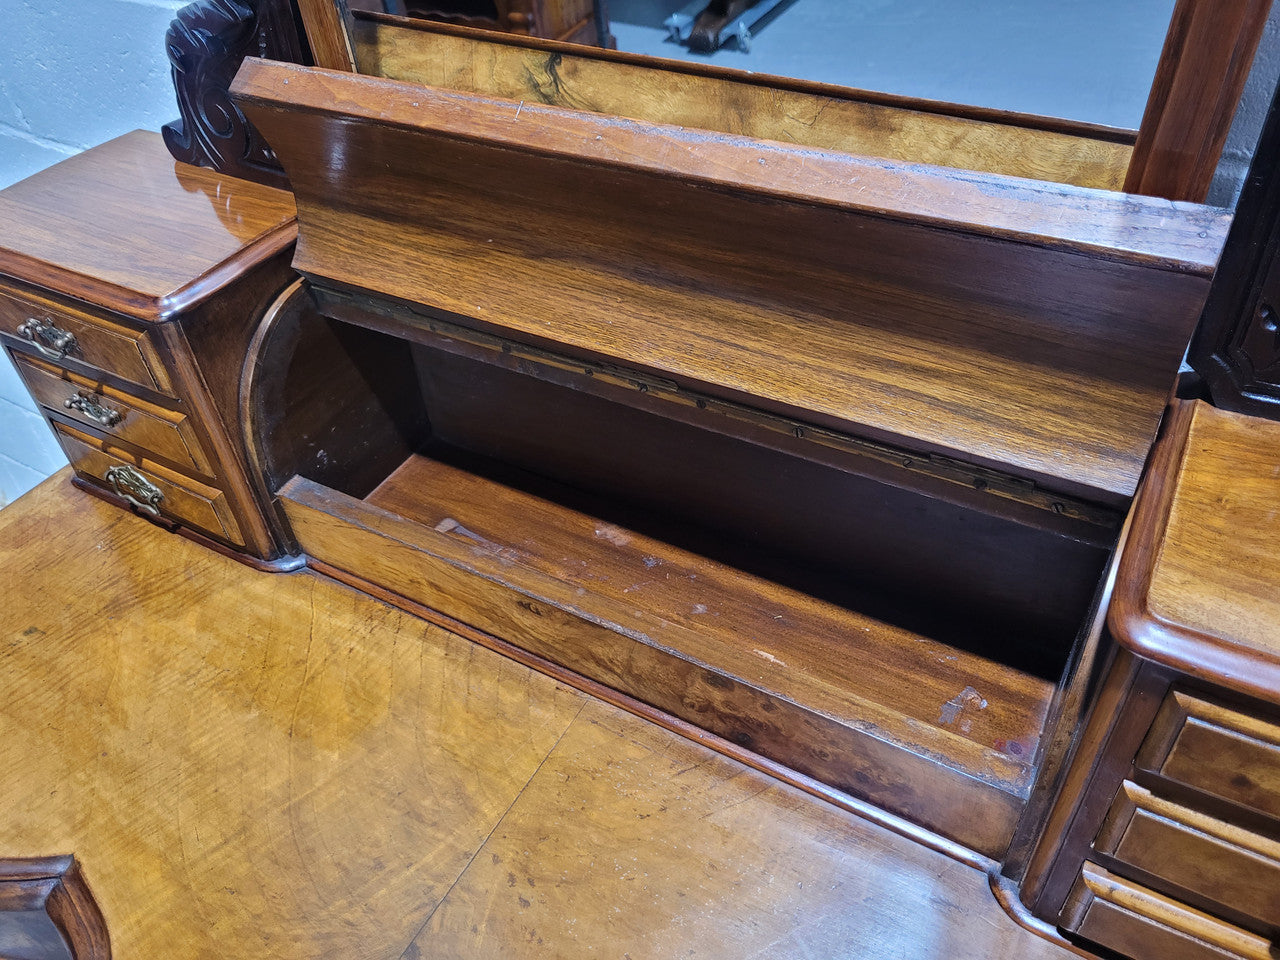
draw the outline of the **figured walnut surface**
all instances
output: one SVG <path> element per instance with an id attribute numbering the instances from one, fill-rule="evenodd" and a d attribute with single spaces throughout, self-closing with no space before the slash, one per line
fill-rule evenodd
<path id="1" fill-rule="evenodd" d="M 858 157 L 828 151 L 248 59 L 232 89 L 247 114 L 270 138 L 299 197 L 301 236 L 294 266 L 319 282 L 399 299 L 524 342 L 640 370 L 725 398 L 849 433 L 987 466 L 1117 506 L 1131 497 L 1207 287 L 1226 223 L 1223 211 L 1055 184 Z"/>
<path id="2" fill-rule="evenodd" d="M 62 474 L 0 513 L 0 569 L 7 583 L 0 650 L 0 763 L 22 775 L 0 778 L 0 859 L 73 852 L 99 904 L 117 957 L 342 957 L 346 958 L 668 956 L 679 950 L 724 957 L 1059 957 L 1067 952 L 1015 925 L 1000 911 L 981 873 L 828 805 L 314 573 L 258 573 L 72 490 Z"/>
<path id="3" fill-rule="evenodd" d="M 158 320 L 191 307 L 250 268 L 286 248 L 296 237 L 294 202 L 289 193 L 173 161 L 156 133 L 136 131 L 68 159 L 0 191 L 0 272 L 144 320 Z"/>
<path id="4" fill-rule="evenodd" d="M 1223 411 L 1198 401 L 1177 406 L 1141 494 L 1109 619 L 1114 633 L 1135 652 L 1204 679 L 1274 702 L 1280 702 L 1280 519 L 1280 423 Z"/>

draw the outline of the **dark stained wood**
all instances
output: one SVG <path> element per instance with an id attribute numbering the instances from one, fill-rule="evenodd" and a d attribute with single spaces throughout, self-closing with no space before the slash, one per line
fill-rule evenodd
<path id="1" fill-rule="evenodd" d="M 369 78 L 246 61 L 236 88 L 247 110 L 271 135 L 303 204 L 304 239 L 294 264 L 304 272 L 408 300 L 534 341 L 552 339 L 564 349 L 605 357 L 778 411 L 802 410 L 809 420 L 999 468 L 1117 504 L 1132 492 L 1225 225 L 1221 213 L 1063 187 L 1052 190 L 1020 181 L 894 164 L 471 96 Z M 333 201 L 358 190 L 364 199 L 358 218 Z M 349 145 L 340 164 L 327 163 L 333 135 Z"/>
<path id="2" fill-rule="evenodd" d="M 0 197 L 0 272 L 137 320 L 158 321 L 194 307 L 252 267 L 287 250 L 296 237 L 293 198 L 286 192 L 236 179 L 206 168 L 175 164 L 166 155 L 156 134 L 137 131 L 70 158 L 5 189 Z"/>
<path id="3" fill-rule="evenodd" d="M 226 957 L 228 944 L 249 943 L 272 955 L 400 958 L 416 940 L 418 955 L 477 960 L 539 945 L 511 943 L 510 934 L 537 925 L 567 959 L 611 948 L 634 955 L 683 930 L 710 957 L 768 956 L 780 940 L 801 957 L 844 958 L 854 943 L 866 957 L 934 957 L 939 943 L 960 960 L 1003 956 L 1046 960 L 1071 954 L 1013 923 L 995 905 L 984 874 L 556 684 L 544 677 L 314 574 L 262 575 L 68 489 L 63 475 L 0 512 L 0 573 L 14 589 L 3 622 L 0 763 L 23 766 L 24 777 L 0 779 L 0 858 L 71 849 L 91 882 L 117 956 Z M 491 938 L 475 944 L 482 918 L 470 908 L 487 885 L 495 895 Z M 642 915 L 620 917 L 612 908 L 628 895 Z M 531 906 L 522 907 L 506 873 L 513 871 Z"/>
<path id="4" fill-rule="evenodd" d="M 293 529 L 306 553 L 510 641 L 917 822 L 993 856 L 1003 850 L 1029 777 L 1028 760 L 1052 687 L 1044 681 L 814 599 L 552 503 L 418 457 L 363 503 L 297 478 L 280 493 Z"/>
<path id="5" fill-rule="evenodd" d="M 197 0 L 179 9 L 166 34 L 165 43 L 181 117 L 162 128 L 165 144 L 176 160 L 213 169 L 275 187 L 287 188 L 287 181 L 268 145 L 231 101 L 227 89 L 244 55 L 251 54 L 301 63 L 312 62 L 291 0 Z"/>
<path id="6" fill-rule="evenodd" d="M 1134 513 L 1132 542 L 1123 559 L 1109 621 L 1117 640 L 1136 653 L 1212 683 L 1272 703 L 1280 702 L 1280 595 L 1274 580 L 1280 534 L 1276 472 L 1280 467 L 1280 423 L 1222 411 L 1196 400 L 1177 404 Z"/>
<path id="7" fill-rule="evenodd" d="M 1280 275 L 1280 95 L 1279 90 L 1273 97 L 1238 203 L 1236 213 L 1202 317 L 1188 352 L 1188 361 L 1200 375 L 1215 406 L 1280 420 Z"/>
<path id="8" fill-rule="evenodd" d="M 1185 201 L 1204 202 L 1271 7 L 1271 0 L 1177 0 L 1124 186 L 1125 191 Z"/>
<path id="9" fill-rule="evenodd" d="M 104 920 L 78 864 L 72 856 L 53 857 L 19 857 L 0 860 L 0 953 L 18 960 L 111 960 L 110 943 Z M 26 914 L 16 924 L 10 922 L 13 913 Z"/>
<path id="10" fill-rule="evenodd" d="M 499 42 L 491 34 L 356 14 L 354 36 L 357 67 L 361 73 L 449 89 L 684 126 L 910 162 L 925 163 L 1109 189 L 1121 188 L 1132 149 L 1132 134 L 1083 126 L 1073 129 L 1047 129 L 1040 118 L 975 111 L 970 117 L 954 106 L 687 63 L 515 38 Z"/>

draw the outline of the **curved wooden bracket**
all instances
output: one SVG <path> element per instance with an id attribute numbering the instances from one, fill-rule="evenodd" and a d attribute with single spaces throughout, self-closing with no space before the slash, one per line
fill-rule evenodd
<path id="1" fill-rule="evenodd" d="M 111 950 L 105 921 L 73 856 L 57 856 L 42 858 L 19 858 L 0 860 L 0 954 L 55 958 L 68 957 L 72 960 L 110 960 Z M 48 924 L 6 923 L 6 915 L 24 915 L 27 920 L 42 911 L 52 923 L 53 931 L 48 931 Z"/>

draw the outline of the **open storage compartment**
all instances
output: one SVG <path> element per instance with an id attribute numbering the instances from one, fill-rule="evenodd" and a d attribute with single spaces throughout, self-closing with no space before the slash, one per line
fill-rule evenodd
<path id="1" fill-rule="evenodd" d="M 247 397 L 260 461 L 300 546 L 320 568 L 446 614 L 995 858 L 1004 853 L 1033 784 L 1046 717 L 1090 611 L 1208 283 L 1227 218 L 1207 208 L 1068 186 L 914 165 L 327 71 L 246 61 L 232 91 L 283 161 L 299 204 L 298 267 L 312 288 L 261 331 Z"/>

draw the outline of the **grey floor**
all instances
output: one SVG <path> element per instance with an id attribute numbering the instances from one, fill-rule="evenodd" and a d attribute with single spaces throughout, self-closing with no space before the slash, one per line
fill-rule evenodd
<path id="1" fill-rule="evenodd" d="M 669 14 L 686 6 L 688 0 L 608 0 L 610 18 L 619 49 L 919 97 L 1135 128 L 1139 125 L 1175 0 L 795 0 L 754 36 L 749 53 L 730 45 L 710 55 L 698 55 L 667 39 L 661 24 Z"/>

